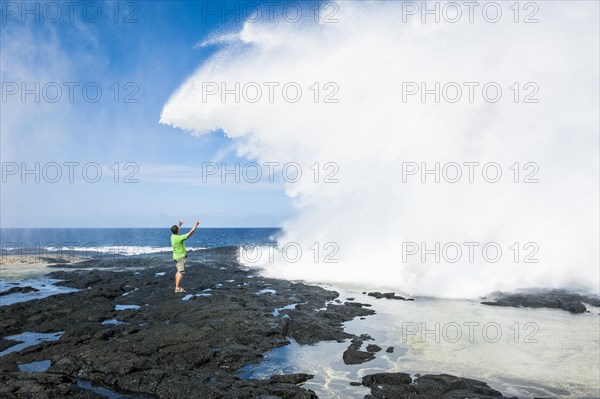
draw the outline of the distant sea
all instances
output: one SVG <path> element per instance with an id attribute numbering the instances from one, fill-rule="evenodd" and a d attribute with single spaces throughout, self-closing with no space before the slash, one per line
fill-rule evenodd
<path id="1" fill-rule="evenodd" d="M 0 233 L 0 255 L 36 255 L 68 253 L 89 256 L 112 254 L 125 256 L 167 252 L 171 250 L 170 237 L 171 233 L 169 228 L 1 228 Z M 234 246 L 264 246 L 277 245 L 277 236 L 281 233 L 281 228 L 199 228 L 195 234 L 187 241 L 186 246 L 189 250 Z M 185 233 L 191 229 L 183 225 L 182 232 Z"/>
<path id="2" fill-rule="evenodd" d="M 372 307 L 377 313 L 366 318 L 356 318 L 344 324 L 345 331 L 355 335 L 368 334 L 380 348 L 394 347 L 393 352 L 381 351 L 372 361 L 357 365 L 347 365 L 341 360 L 349 342 L 325 341 L 312 346 L 294 343 L 266 352 L 263 363 L 242 369 L 244 378 L 270 378 L 273 374 L 290 373 L 309 373 L 316 377 L 303 385 L 323 397 L 335 398 L 364 397 L 366 388 L 350 385 L 348 381 L 359 381 L 366 374 L 401 371 L 414 375 L 448 373 L 483 381 L 508 396 L 524 397 L 599 398 L 598 362 L 599 346 L 598 331 L 600 308 L 588 307 L 589 312 L 575 315 L 558 309 L 539 309 L 487 306 L 480 304 L 481 299 L 460 300 L 430 297 L 414 297 L 414 301 L 383 300 L 368 296 L 364 292 L 382 288 L 340 284 L 324 286 L 340 293 L 339 299 L 353 298 Z M 27 261 L 31 254 L 61 254 L 61 258 L 110 256 L 120 259 L 125 256 L 139 255 L 163 258 L 164 262 L 156 262 L 167 274 L 157 273 L 156 278 L 173 279 L 174 266 L 171 260 L 170 228 L 91 229 L 0 229 L 1 251 L 8 258 L 23 255 Z M 202 228 L 186 244 L 188 250 L 229 246 L 240 247 L 262 247 L 276 245 L 281 232 L 280 228 Z M 33 287 L 36 292 L 21 292 L 0 296 L 0 307 L 73 291 L 69 286 L 56 285 L 57 281 L 45 275 L 50 269 L 38 268 L 39 272 L 25 272 L 19 268 L 0 267 L 0 293 L 16 287 Z M 191 268 L 206 260 L 210 264 L 221 253 L 229 259 L 230 251 L 198 251 L 190 255 Z M 282 308 L 270 309 L 276 322 L 279 312 L 297 305 L 297 301 L 292 295 Z M 187 286 L 191 294 L 203 294 L 202 287 Z M 105 270 L 122 271 L 116 261 L 113 267 Z M 266 276 L 260 266 L 255 269 L 257 275 Z M 188 305 L 202 306 L 202 299 Z M 63 263 L 49 260 L 40 259 L 48 263 Z M 252 263 L 239 261 L 250 268 Z M 371 272 L 367 264 L 365 273 Z"/>

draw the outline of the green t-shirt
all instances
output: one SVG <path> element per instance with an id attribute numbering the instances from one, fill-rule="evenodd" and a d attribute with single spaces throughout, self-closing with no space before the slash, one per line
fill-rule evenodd
<path id="1" fill-rule="evenodd" d="M 171 235 L 171 240 L 173 251 L 173 259 L 176 260 L 182 258 L 186 256 L 186 249 L 184 243 L 184 241 L 188 238 L 187 234 L 180 235 L 174 234 Z"/>

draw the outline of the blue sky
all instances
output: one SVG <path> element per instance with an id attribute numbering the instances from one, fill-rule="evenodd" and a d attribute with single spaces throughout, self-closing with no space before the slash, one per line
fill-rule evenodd
<path id="1" fill-rule="evenodd" d="M 157 227 L 173 224 L 179 217 L 190 223 L 197 216 L 206 227 L 279 226 L 293 211 L 281 181 L 266 184 L 201 182 L 201 167 L 204 162 L 248 163 L 236 155 L 231 141 L 220 131 L 198 137 L 158 123 L 163 106 L 181 83 L 197 69 L 218 48 L 194 46 L 210 36 L 241 29 L 245 2 L 228 2 L 232 13 L 224 14 L 224 3 L 151 1 L 129 2 L 100 1 L 84 2 L 70 10 L 61 3 L 27 3 L 2 1 L 0 46 L 2 74 L 1 131 L 2 181 L 0 226 L 5 227 Z M 95 183 L 88 182 L 99 168 L 103 176 Z M 130 171 L 137 183 L 123 182 Z M 62 174 L 54 183 L 57 164 Z M 69 167 L 74 172 L 72 182 L 68 180 Z M 35 171 L 22 176 L 24 167 Z M 33 91 L 23 97 L 23 89 Z M 114 182 L 117 168 L 121 172 Z M 88 166 L 84 179 L 83 166 Z M 103 93 L 97 96 L 98 86 Z"/>

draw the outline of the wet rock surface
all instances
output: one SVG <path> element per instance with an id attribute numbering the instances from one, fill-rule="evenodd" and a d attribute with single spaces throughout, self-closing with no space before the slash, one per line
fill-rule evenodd
<path id="1" fill-rule="evenodd" d="M 360 364 L 373 359 L 382 349 L 366 334 L 355 336 L 343 331 L 343 323 L 356 317 L 363 318 L 376 312 L 351 298 L 338 299 L 338 293 L 318 287 L 288 281 L 263 278 L 237 264 L 237 248 L 221 248 L 207 251 L 189 253 L 188 268 L 183 285 L 188 293 L 174 294 L 174 265 L 169 255 L 89 260 L 60 266 L 62 270 L 51 273 L 48 277 L 63 280 L 60 284 L 81 290 L 0 307 L 0 351 L 20 343 L 2 338 L 27 332 L 46 333 L 65 332 L 57 341 L 46 341 L 0 357 L 0 398 L 106 398 L 106 389 L 128 398 L 316 398 L 315 392 L 302 388 L 303 383 L 314 377 L 309 374 L 274 375 L 267 379 L 240 379 L 237 372 L 244 365 L 261 362 L 265 351 L 288 344 L 291 337 L 301 344 L 313 344 L 326 340 L 344 341 L 350 339 L 350 345 L 342 355 L 345 364 Z M 372 389 L 371 398 L 464 398 L 489 398 L 502 396 L 482 382 L 445 375 L 419 377 L 413 380 L 407 373 L 383 373 L 366 377 L 353 385 L 365 385 Z M 17 364 L 51 360 L 50 368 L 42 372 L 21 372 Z M 381 297 L 397 299 L 392 292 Z M 393 347 L 388 347 L 384 352 L 393 353 Z"/>
<path id="2" fill-rule="evenodd" d="M 383 349 L 379 346 L 374 344 L 371 344 L 366 347 L 367 352 L 374 353 L 381 351 Z"/>
<path id="3" fill-rule="evenodd" d="M 374 359 L 375 355 L 373 354 L 374 350 L 361 351 L 360 349 L 364 342 L 374 339 L 367 334 L 362 334 L 361 336 L 353 338 L 349 347 L 344 351 L 343 355 L 343 359 L 344 363 L 348 365 L 361 364 L 369 361 Z M 371 346 L 376 346 L 374 345 L 368 345 Z"/>
<path id="4" fill-rule="evenodd" d="M 49 373 L 19 373 L 18 375 L 10 374 L 15 378 L 11 379 L 6 379 L 4 374 L 9 374 L 3 370 L 2 375 L 2 385 L 0 392 L 1 397 L 6 398 L 65 398 L 74 397 L 84 399 L 98 399 L 106 397 L 96 393 L 77 387 L 75 379 L 62 375 Z"/>
<path id="5" fill-rule="evenodd" d="M 409 374 L 403 373 L 379 373 L 375 374 L 367 375 L 362 378 L 362 385 L 371 388 L 371 394 L 364 397 L 369 399 L 378 398 L 397 399 L 404 398 L 416 399 L 443 398 L 450 398 L 454 399 L 465 398 L 490 399 L 504 397 L 501 393 L 489 387 L 486 383 L 471 379 L 461 378 L 446 374 L 436 375 L 426 375 L 417 377 L 413 380 Z"/>
<path id="6" fill-rule="evenodd" d="M 315 376 L 313 375 L 302 373 L 297 373 L 299 374 L 279 375 L 274 375 L 270 377 L 271 381 L 281 382 L 285 382 L 295 384 L 299 384 L 305 382 L 310 379 L 311 379 Z"/>
<path id="7" fill-rule="evenodd" d="M 29 286 L 25 286 L 23 287 L 13 287 L 8 290 L 1 292 L 0 291 L 0 296 L 10 295 L 16 293 L 25 293 L 38 292 L 39 290 L 35 288 Z"/>
<path id="8" fill-rule="evenodd" d="M 0 339 L 0 352 L 13 346 L 17 343 L 16 342 L 11 340 L 2 339 L 1 341 Z"/>
<path id="9" fill-rule="evenodd" d="M 383 293 L 379 292 L 370 292 L 366 295 L 380 299 L 389 299 L 400 300 L 413 301 L 413 299 L 408 299 L 401 296 L 397 296 L 394 292 Z"/>
<path id="10" fill-rule="evenodd" d="M 567 311 L 571 313 L 583 313 L 587 311 L 586 304 L 596 307 L 600 307 L 600 298 L 591 296 L 585 296 L 558 289 L 540 290 L 534 292 L 512 293 L 495 292 L 483 299 L 491 299 L 489 300 L 480 302 L 485 305 L 495 306 L 512 307 L 545 308 L 559 309 Z"/>
<path id="11" fill-rule="evenodd" d="M 65 331 L 59 340 L 40 344 L 0 357 L 0 398 L 59 398 L 68 397 L 95 398 L 99 394 L 78 387 L 74 382 L 78 379 L 119 392 L 140 394 L 150 398 L 224 398 L 255 397 L 314 398 L 314 393 L 297 386 L 313 376 L 300 374 L 277 376 L 264 380 L 240 380 L 235 373 L 242 365 L 260 362 L 266 350 L 289 344 L 287 337 L 291 337 L 301 344 L 311 344 L 325 340 L 343 341 L 355 337 L 343 331 L 343 322 L 375 312 L 360 306 L 331 303 L 339 294 L 318 287 L 282 280 L 263 279 L 240 267 L 236 261 L 237 249 L 224 248 L 204 255 L 202 263 L 195 261 L 194 253 L 189 253 L 187 272 L 183 284 L 187 294 L 174 293 L 174 263 L 167 257 L 130 258 L 79 262 L 76 270 L 52 272 L 49 277 L 63 280 L 62 284 L 81 291 L 0 307 L 0 331 L 4 337 L 28 331 L 42 333 Z M 51 360 L 51 367 L 44 373 L 19 372 L 17 364 L 45 360 Z M 274 317 L 272 311 L 294 303 L 299 305 L 285 312 L 290 318 Z M 117 305 L 139 305 L 137 309 L 115 310 Z M 102 325 L 102 321 L 113 319 L 126 323 Z M 3 348 L 13 341 L 3 340 Z"/>

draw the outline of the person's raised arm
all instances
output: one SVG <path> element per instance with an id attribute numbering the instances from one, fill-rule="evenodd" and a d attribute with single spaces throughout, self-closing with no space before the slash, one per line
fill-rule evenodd
<path id="1" fill-rule="evenodd" d="M 200 223 L 198 220 L 196 220 L 192 229 L 186 234 L 187 238 L 191 237 L 193 235 L 197 228 Z"/>

